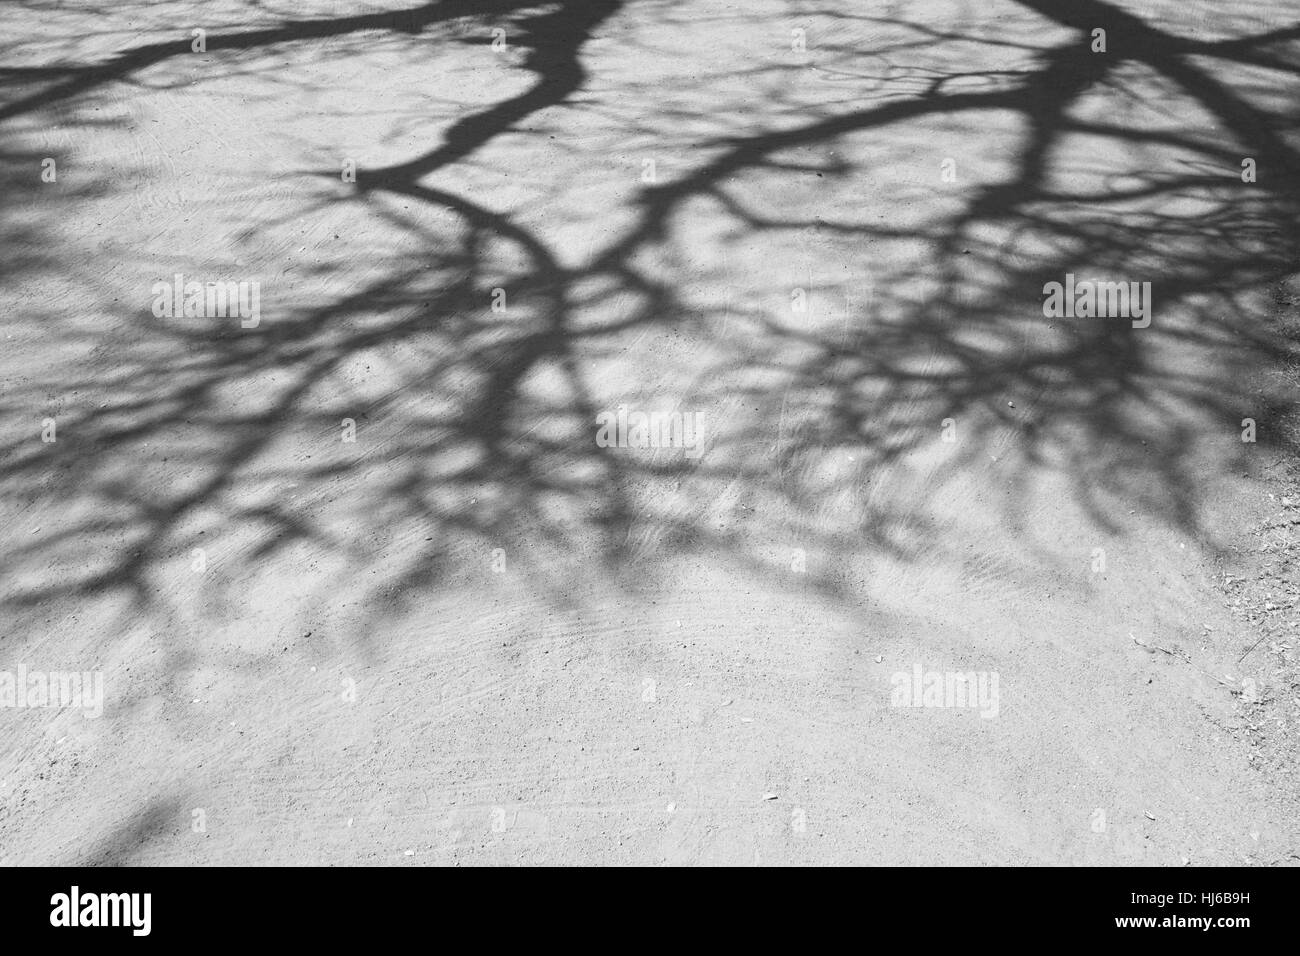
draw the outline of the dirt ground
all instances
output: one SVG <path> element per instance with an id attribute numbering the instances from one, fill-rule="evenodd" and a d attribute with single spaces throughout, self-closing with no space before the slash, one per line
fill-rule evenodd
<path id="1" fill-rule="evenodd" d="M 1238 8 L 1194 0 L 918 2 L 664 0 L 42 4 L 0 7 L 0 238 L 5 252 L 0 363 L 0 671 L 101 673 L 104 709 L 0 706 L 0 864 L 1292 864 L 1300 858 L 1296 412 L 1300 266 L 1300 14 L 1280 0 Z M 1151 319 L 1044 315 L 1045 282 L 1151 282 Z M 697 416 L 703 436 L 695 447 L 604 447 L 596 421 L 620 408 Z M 174 278 L 257 284 L 259 315 L 172 315 L 155 300 Z M 978 674 L 982 706 L 900 705 L 916 674 Z"/>

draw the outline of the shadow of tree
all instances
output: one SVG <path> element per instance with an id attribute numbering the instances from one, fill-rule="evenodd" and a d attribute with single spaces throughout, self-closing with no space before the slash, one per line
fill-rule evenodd
<path id="1" fill-rule="evenodd" d="M 1068 475 L 1075 502 L 1110 530 L 1136 505 L 1182 529 L 1199 532 L 1205 440 L 1215 438 L 1222 470 L 1246 468 L 1252 448 L 1236 440 L 1242 418 L 1258 419 L 1260 447 L 1281 447 L 1277 424 L 1293 397 L 1258 394 L 1253 371 L 1292 353 L 1260 308 L 1260 296 L 1298 263 L 1300 24 L 1219 39 L 1194 39 L 1108 2 L 1017 0 L 995 24 L 945 26 L 793 3 L 789 17 L 822 16 L 851 34 L 803 58 L 774 55 L 724 77 L 722 69 L 663 91 L 665 120 L 628 115 L 588 58 L 602 32 L 633 16 L 688 17 L 666 4 L 606 3 L 428 3 L 404 11 L 298 21 L 209 37 L 210 54 L 254 57 L 271 47 L 394 31 L 416 34 L 412 53 L 437 56 L 429 42 L 487 43 L 499 23 L 529 84 L 455 120 L 416 157 L 366 168 L 342 191 L 334 170 L 302 173 L 320 185 L 319 203 L 285 210 L 284 221 L 341 205 L 398 239 L 374 252 L 363 280 L 311 304 L 288 303 L 256 328 L 158 319 L 137 312 L 110 374 L 100 366 L 52 383 L 62 392 L 95 396 L 60 418 L 57 444 L 22 439 L 0 463 L 0 483 L 13 500 L 67 502 L 60 528 L 6 543 L 5 592 L 12 607 L 121 591 L 142 607 L 162 599 L 158 579 L 166 565 L 228 534 L 253 566 L 300 544 L 340 557 L 340 578 L 377 568 L 379 581 L 362 601 L 377 616 L 499 549 L 521 557 L 542 589 L 561 596 L 575 560 L 596 559 L 612 574 L 661 552 L 718 554 L 763 574 L 783 571 L 789 543 L 824 556 L 880 551 L 906 561 L 932 548 L 929 501 L 1001 450 L 1016 488 L 1041 469 Z M 596 212 L 609 226 L 584 260 L 551 225 L 458 182 L 505 182 L 507 157 L 583 115 L 668 142 L 690 158 Z M 173 40 L 136 46 L 103 62 L 4 71 L 5 123 L 120 91 L 188 50 Z M 622 405 L 703 413 L 710 424 L 707 453 L 598 447 L 595 416 Z M 1044 318 L 1043 285 L 1069 275 L 1152 283 L 1155 321 Z M 959 184 L 944 183 L 932 139 L 952 143 L 990 123 L 1006 133 L 997 156 L 962 157 Z M 3 407 L 10 433 L 28 436 L 44 382 L 12 388 Z M 731 83 L 760 91 L 765 110 L 749 124 L 733 123 Z M 906 191 L 906 201 L 856 207 L 842 197 L 862 190 Z M 386 363 L 380 388 L 356 387 L 356 363 Z M 807 96 L 819 74 L 862 94 Z M 748 289 L 720 261 L 730 248 L 752 272 Z M 78 348 L 87 333 L 56 321 L 47 334 Z M 760 241 L 788 259 L 746 259 L 745 244 Z M 1258 162 L 1258 182 L 1242 181 L 1242 158 Z M 908 494 L 874 493 L 884 474 Z M 340 442 L 341 421 L 355 422 L 358 442 Z M 449 24 L 466 18 L 476 29 L 457 39 Z M 1107 30 L 1107 53 L 1091 49 L 1096 28 Z M 1020 494 L 1010 494 L 1006 519 L 1014 528 Z M 948 419 L 961 441 L 939 444 Z M 837 190 L 821 204 L 818 179 Z M 326 288 L 328 267 L 307 277 Z M 809 308 L 790 311 L 796 289 Z M 813 576 L 834 594 L 834 575 Z"/>

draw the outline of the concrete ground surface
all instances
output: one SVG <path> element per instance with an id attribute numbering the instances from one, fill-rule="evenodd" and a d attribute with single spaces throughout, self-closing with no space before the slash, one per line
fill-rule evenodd
<path id="1" fill-rule="evenodd" d="M 1192 0 L 857 3 L 850 1 L 219 3 L 13 3 L 0 10 L 2 230 L 0 672 L 101 674 L 102 715 L 74 707 L 0 707 L 0 864 L 913 864 L 1292 865 L 1300 856 L 1294 735 L 1300 711 L 1293 526 L 1300 266 L 1300 13 L 1279 0 L 1239 9 Z M 1150 284 L 1150 324 L 1125 316 L 1046 316 L 1044 284 L 1067 278 Z M 153 306 L 175 278 L 257 284 L 258 315 L 174 315 Z M 621 409 L 687 416 L 668 448 L 598 442 L 598 420 Z M 970 674 L 968 698 L 899 698 L 952 673 Z"/>

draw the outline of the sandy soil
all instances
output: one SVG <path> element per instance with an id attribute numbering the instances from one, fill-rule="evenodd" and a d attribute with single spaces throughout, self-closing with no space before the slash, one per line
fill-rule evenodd
<path id="1" fill-rule="evenodd" d="M 104 710 L 0 708 L 0 863 L 191 864 L 1287 864 L 1300 857 L 1293 739 L 1277 741 L 1264 768 L 1251 727 L 1294 717 L 1300 701 L 1285 668 L 1295 577 L 1276 585 L 1268 647 L 1223 582 L 1248 534 L 1278 512 L 1297 399 L 1279 282 L 1300 263 L 1300 49 L 1295 12 L 1279 1 L 1228 14 L 1198 2 L 696 3 L 219 3 L 11 4 L 0 10 L 5 346 L 0 356 L 1 670 L 101 672 Z M 1044 317 L 1042 287 L 1067 275 L 1152 283 L 1153 320 Z M 619 407 L 700 415 L 707 438 L 697 449 L 600 447 L 595 419 Z M 154 284 L 185 279 L 258 283 L 261 318 L 154 315 Z M 897 706 L 895 676 L 920 670 L 997 675 L 996 708 Z"/>

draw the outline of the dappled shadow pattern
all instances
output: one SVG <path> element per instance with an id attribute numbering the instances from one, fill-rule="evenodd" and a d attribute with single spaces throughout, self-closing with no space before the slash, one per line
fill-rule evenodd
<path id="1" fill-rule="evenodd" d="M 522 88 L 457 118 L 417 156 L 362 170 L 338 201 L 406 238 L 399 252 L 380 252 L 365 283 L 328 302 L 279 313 L 254 329 L 139 318 L 135 334 L 150 346 L 125 352 L 115 371 L 10 391 L 2 410 L 16 431 L 29 428 L 42 388 L 103 396 L 58 420 L 64 441 L 19 443 L 0 463 L 0 482 L 18 502 L 49 498 L 80 504 L 60 529 L 8 543 L 5 592 L 18 605 L 121 589 L 149 603 L 159 567 L 212 540 L 212 529 L 243 530 L 253 561 L 303 542 L 366 564 L 377 549 L 342 530 L 360 523 L 385 547 L 402 542 L 376 587 L 403 595 L 439 583 L 467 556 L 499 547 L 524 556 L 545 587 L 557 587 L 549 556 L 590 555 L 617 569 L 656 551 L 718 553 L 763 571 L 773 566 L 755 535 L 825 553 L 877 550 L 907 560 L 926 533 L 926 495 L 987 456 L 988 443 L 1008 435 L 1024 483 L 1040 467 L 1069 475 L 1075 499 L 1104 527 L 1135 502 L 1183 529 L 1199 528 L 1198 441 L 1216 427 L 1230 446 L 1243 416 L 1259 420 L 1261 446 L 1278 442 L 1279 399 L 1253 392 L 1252 372 L 1288 353 L 1258 305 L 1261 294 L 1300 263 L 1300 24 L 1213 40 L 1191 38 L 1109 3 L 1019 0 L 994 29 L 941 28 L 891 15 L 818 11 L 876 41 L 760 63 L 738 82 L 850 77 L 860 95 L 782 104 L 767 87 L 769 124 L 742 130 L 720 115 L 716 135 L 690 134 L 690 158 L 610 211 L 611 230 L 580 264 L 535 222 L 457 185 L 457 170 L 572 113 L 617 112 L 618 98 L 588 62 L 590 44 L 622 16 L 686 17 L 666 4 L 606 3 L 429 3 L 403 12 L 321 19 L 211 36 L 208 50 L 249 56 L 264 48 L 370 32 L 415 34 L 412 43 L 487 43 L 496 24 L 509 35 Z M 923 196 L 885 215 L 832 214 L 778 198 L 782 182 L 799 191 L 812 179 L 866 183 L 935 124 L 987 121 L 1013 129 L 994 172 L 946 183 L 938 175 L 946 154 L 922 153 Z M 6 72 L 5 121 L 104 95 L 185 49 L 174 41 L 135 47 L 103 63 Z M 646 454 L 595 444 L 595 416 L 623 402 L 706 413 L 709 449 L 698 461 L 677 448 Z M 1043 316 L 1042 286 L 1067 274 L 1152 283 L 1155 320 L 1145 329 L 1121 319 L 1065 320 Z M 746 290 L 722 273 L 683 271 L 701 239 L 680 230 L 703 207 L 727 247 L 757 237 L 798 250 L 798 268 L 775 263 Z M 691 374 L 629 395 L 610 391 L 612 373 L 637 369 L 639 335 L 692 340 Z M 962 432 L 937 469 L 920 472 L 910 505 L 859 492 L 937 442 L 947 418 Z M 691 103 L 697 125 L 714 119 L 716 77 L 683 72 L 670 109 Z M 362 398 L 343 383 L 351 362 L 381 353 L 391 362 L 387 391 Z M 869 248 L 869 266 L 845 279 L 803 279 L 802 260 L 829 262 Z M 229 387 L 264 376 L 276 386 L 232 406 Z M 165 453 L 178 480 L 149 480 Z M 358 443 L 339 442 L 341 420 L 357 422 Z M 1242 158 L 1255 159 L 1259 181 L 1242 181 Z M 335 169 L 303 173 L 335 190 Z M 1239 443 L 1221 466 L 1238 467 L 1249 449 Z M 1094 29 L 1107 30 L 1107 53 L 1091 50 Z M 791 311 L 795 287 L 816 309 Z M 459 19 L 474 29 L 434 31 Z"/>

